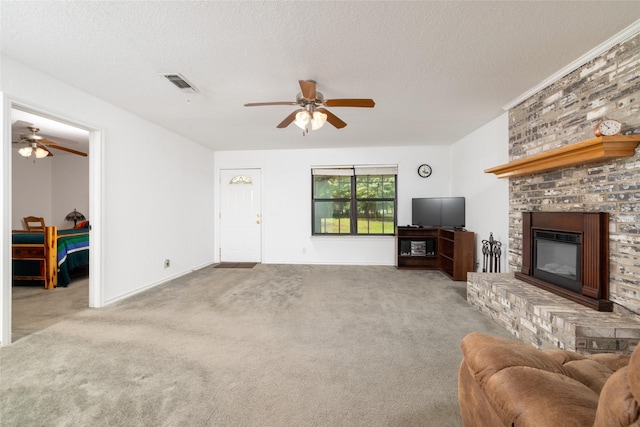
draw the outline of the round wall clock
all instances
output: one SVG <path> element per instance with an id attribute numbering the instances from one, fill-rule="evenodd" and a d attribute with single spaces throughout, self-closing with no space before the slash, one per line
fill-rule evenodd
<path id="1" fill-rule="evenodd" d="M 613 136 L 618 134 L 621 130 L 621 122 L 613 119 L 606 119 L 599 122 L 594 129 L 594 133 L 596 137 L 605 136 Z"/>
<path id="2" fill-rule="evenodd" d="M 418 167 L 418 175 L 423 178 L 425 178 L 429 177 L 432 173 L 432 168 L 427 164 L 423 164 Z"/>

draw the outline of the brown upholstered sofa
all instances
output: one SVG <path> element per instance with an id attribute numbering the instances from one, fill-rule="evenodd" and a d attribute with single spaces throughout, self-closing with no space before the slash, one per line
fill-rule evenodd
<path id="1" fill-rule="evenodd" d="M 593 426 L 600 427 L 640 427 L 640 345 L 632 355 L 602 354 L 585 356 L 574 352 L 558 350 L 541 351 L 528 344 L 478 333 L 471 333 L 461 341 L 463 360 L 460 367 L 458 381 L 459 401 L 464 427 L 528 426 L 543 427 Z"/>

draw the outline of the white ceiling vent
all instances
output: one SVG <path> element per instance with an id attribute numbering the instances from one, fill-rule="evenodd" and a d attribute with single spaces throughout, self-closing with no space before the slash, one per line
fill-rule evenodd
<path id="1" fill-rule="evenodd" d="M 177 73 L 164 73 L 160 74 L 167 79 L 183 92 L 192 93 L 197 93 L 200 91 L 186 80 L 181 74 Z"/>

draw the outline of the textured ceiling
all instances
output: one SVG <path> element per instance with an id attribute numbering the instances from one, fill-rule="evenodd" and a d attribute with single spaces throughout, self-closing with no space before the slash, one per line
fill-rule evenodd
<path id="1" fill-rule="evenodd" d="M 213 2 L 176 1 L 130 2 L 0 1 L 1 53 L 216 150 L 445 144 L 456 141 L 503 113 L 503 106 L 640 19 L 640 2 L 531 1 L 493 2 L 476 1 L 408 2 L 389 1 Z M 283 130 L 275 127 L 295 108 L 290 106 L 244 107 L 246 102 L 295 101 L 299 79 L 315 79 L 326 98 L 374 98 L 375 109 L 335 108 L 330 110 L 349 124 L 339 131 L 328 124 L 304 137 L 294 124 Z M 189 95 L 180 91 L 159 75 L 166 72 L 183 74 L 202 93 Z"/>

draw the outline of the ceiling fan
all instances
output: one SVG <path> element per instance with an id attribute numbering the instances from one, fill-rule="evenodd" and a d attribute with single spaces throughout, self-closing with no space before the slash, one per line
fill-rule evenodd
<path id="1" fill-rule="evenodd" d="M 33 154 L 37 158 L 42 158 L 53 155 L 50 149 L 55 149 L 86 157 L 87 153 L 72 149 L 61 145 L 55 141 L 44 138 L 36 134 L 40 131 L 40 129 L 23 121 L 27 126 L 24 127 L 31 133 L 25 134 L 19 134 L 19 141 L 12 141 L 15 143 L 26 145 L 18 150 L 22 156 L 29 158 Z M 14 130 L 18 129 L 20 126 L 14 126 Z"/>
<path id="2" fill-rule="evenodd" d="M 277 125 L 277 128 L 285 128 L 293 122 L 303 130 L 303 135 L 308 134 L 310 124 L 312 130 L 318 129 L 328 122 L 338 129 L 344 128 L 347 124 L 324 107 L 355 107 L 374 108 L 375 102 L 371 99 L 325 99 L 322 93 L 316 90 L 316 81 L 312 80 L 299 80 L 301 91 L 297 96 L 295 102 L 271 102 L 249 103 L 245 104 L 246 107 L 259 106 L 282 105 L 291 105 L 300 107 L 287 116 L 282 122 Z"/>

